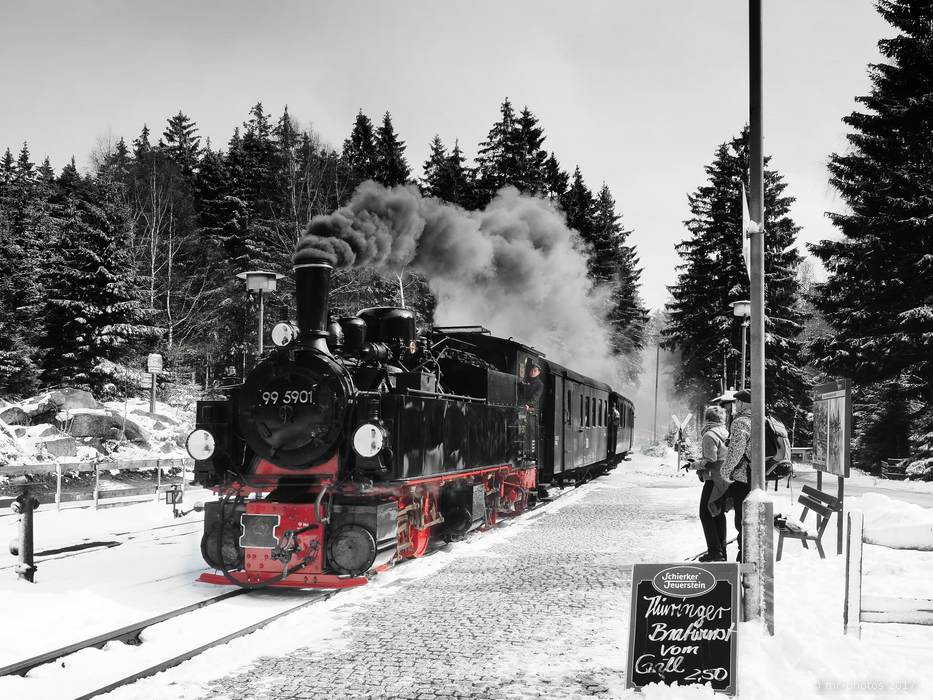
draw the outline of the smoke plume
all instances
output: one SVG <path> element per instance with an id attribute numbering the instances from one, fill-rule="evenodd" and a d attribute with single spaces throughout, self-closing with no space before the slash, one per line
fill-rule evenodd
<path id="1" fill-rule="evenodd" d="M 389 273 L 408 269 L 425 275 L 438 303 L 435 315 L 437 325 L 482 324 L 499 336 L 510 337 L 545 352 L 548 358 L 619 387 L 618 370 L 610 354 L 609 337 L 600 309 L 605 308 L 605 293 L 594 289 L 587 275 L 586 259 L 577 234 L 568 228 L 562 214 L 544 199 L 521 195 L 513 188 L 503 189 L 483 211 L 467 211 L 431 198 L 423 198 L 414 187 L 386 188 L 372 181 L 362 184 L 348 205 L 330 215 L 313 218 L 295 251 L 294 263 L 323 258 L 338 267 L 372 267 Z"/>

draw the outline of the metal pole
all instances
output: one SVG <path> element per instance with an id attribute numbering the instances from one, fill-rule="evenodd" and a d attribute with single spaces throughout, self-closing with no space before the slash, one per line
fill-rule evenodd
<path id="1" fill-rule="evenodd" d="M 258 338 L 258 352 L 260 359 L 263 352 L 263 339 L 264 317 L 264 309 L 263 292 L 260 288 L 258 292 L 259 296 L 259 315 Z"/>
<path id="2" fill-rule="evenodd" d="M 659 371 L 660 337 L 658 338 L 656 348 L 656 375 L 655 380 L 654 403 L 653 441 L 653 443 L 657 443 L 657 421 L 658 399 Z"/>
<path id="3" fill-rule="evenodd" d="M 19 521 L 19 536 L 18 563 L 16 569 L 18 577 L 29 582 L 34 582 L 34 576 L 36 569 L 34 561 L 33 515 L 36 501 L 25 488 L 20 498 L 21 510 Z"/>
<path id="4" fill-rule="evenodd" d="M 750 71 L 749 95 L 750 111 L 750 218 L 759 225 L 750 240 L 751 275 L 751 419 L 752 429 L 750 482 L 751 492 L 743 507 L 743 561 L 756 563 L 756 571 L 750 586 L 746 586 L 745 607 L 746 619 L 763 619 L 769 632 L 773 635 L 774 613 L 773 585 L 772 520 L 773 506 L 764 494 L 765 478 L 764 436 L 765 400 L 765 345 L 764 226 L 763 120 L 762 97 L 762 39 L 761 0 L 749 0 L 749 49 Z"/>
<path id="5" fill-rule="evenodd" d="M 156 412 L 156 393 L 157 381 L 155 373 L 150 373 L 151 379 L 150 407 L 150 413 L 153 414 Z"/>
<path id="6" fill-rule="evenodd" d="M 738 389 L 741 390 L 745 388 L 746 380 L 746 352 L 747 330 L 749 323 L 748 317 L 746 315 L 741 326 L 741 358 L 740 379 Z"/>

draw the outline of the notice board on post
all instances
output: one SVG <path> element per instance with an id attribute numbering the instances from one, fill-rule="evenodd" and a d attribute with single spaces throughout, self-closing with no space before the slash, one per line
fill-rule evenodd
<path id="1" fill-rule="evenodd" d="M 672 564 L 635 564 L 633 570 L 630 629 L 626 676 L 626 688 L 638 688 L 654 682 L 685 685 L 709 683 L 713 689 L 732 695 L 736 693 L 736 632 L 739 619 L 739 563 Z"/>
<path id="2" fill-rule="evenodd" d="M 849 477 L 850 447 L 852 420 L 851 397 L 851 383 L 847 378 L 837 380 L 816 386 L 813 391 L 813 440 L 812 463 L 814 468 L 842 477 Z"/>

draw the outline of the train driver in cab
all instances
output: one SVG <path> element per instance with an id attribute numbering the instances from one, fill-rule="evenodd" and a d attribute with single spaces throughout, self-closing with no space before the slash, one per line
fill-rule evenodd
<path id="1" fill-rule="evenodd" d="M 541 396 L 543 392 L 544 386 L 542 379 L 540 377 L 540 367 L 534 363 L 530 363 L 528 370 L 528 375 L 523 383 L 526 408 L 537 408 Z"/>

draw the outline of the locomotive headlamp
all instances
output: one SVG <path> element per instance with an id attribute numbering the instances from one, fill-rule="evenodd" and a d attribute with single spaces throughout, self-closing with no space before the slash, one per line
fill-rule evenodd
<path id="1" fill-rule="evenodd" d="M 186 441 L 186 450 L 193 459 L 198 460 L 204 460 L 208 459 L 213 455 L 215 448 L 215 441 L 213 436 L 208 430 L 198 429 L 190 433 Z"/>
<path id="2" fill-rule="evenodd" d="M 283 347 L 291 343 L 298 336 L 298 328 L 292 322 L 280 322 L 273 327 L 271 334 L 272 339 L 274 344 L 279 347 Z"/>
<path id="3" fill-rule="evenodd" d="M 353 446 L 355 451 L 361 456 L 367 458 L 375 457 L 383 448 L 385 444 L 386 435 L 384 429 L 377 425 L 370 423 L 366 423 L 357 428 L 353 435 Z"/>

